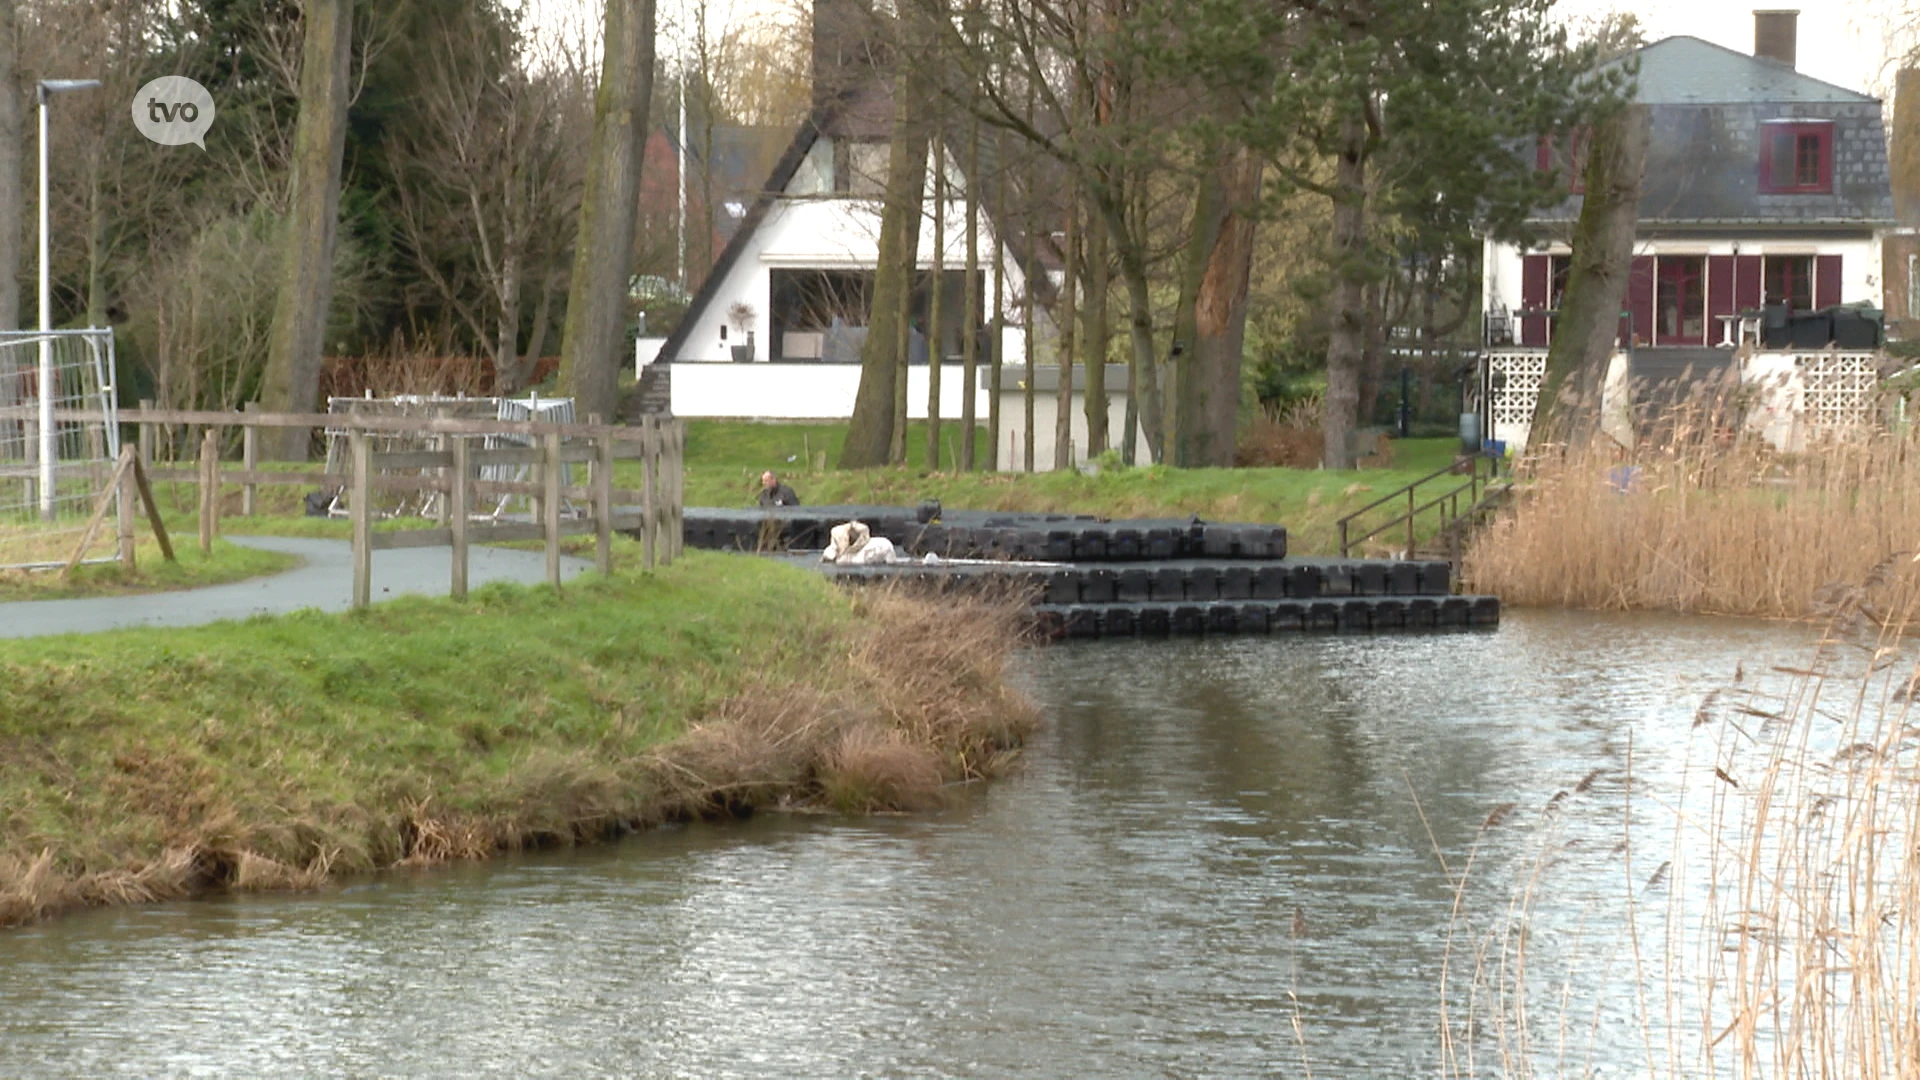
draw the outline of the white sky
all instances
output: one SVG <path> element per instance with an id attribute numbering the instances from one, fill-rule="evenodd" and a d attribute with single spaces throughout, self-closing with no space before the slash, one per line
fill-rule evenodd
<path id="1" fill-rule="evenodd" d="M 1892 83 L 1893 58 L 1915 43 L 1913 28 L 1920 16 L 1910 13 L 1912 0 L 1559 0 L 1558 12 L 1570 21 L 1594 17 L 1613 10 L 1637 14 L 1651 41 L 1684 33 L 1750 54 L 1753 44 L 1753 10 L 1799 8 L 1798 69 L 1821 79 L 1878 96 L 1889 96 Z M 604 0 L 517 0 L 544 27 L 596 28 Z M 799 0 L 708 0 L 709 29 L 716 37 L 730 18 L 775 18 Z M 673 48 L 666 38 L 684 24 L 696 0 L 658 0 L 663 50 Z"/>
<path id="2" fill-rule="evenodd" d="M 1690 35 L 1749 54 L 1753 47 L 1753 10 L 1799 10 L 1797 69 L 1816 78 L 1877 96 L 1890 96 L 1893 66 L 1891 59 L 1913 42 L 1911 26 L 1920 16 L 1900 13 L 1910 4 L 1901 0 L 1609 0 L 1559 0 L 1558 9 L 1569 20 L 1596 16 L 1609 11 L 1629 12 L 1639 17 L 1650 41 L 1676 35 Z"/>

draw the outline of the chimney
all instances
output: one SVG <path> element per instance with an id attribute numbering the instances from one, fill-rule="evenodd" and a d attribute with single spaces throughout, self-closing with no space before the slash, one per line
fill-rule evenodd
<path id="1" fill-rule="evenodd" d="M 1754 56 L 1780 63 L 1791 69 L 1796 67 L 1798 10 L 1754 10 L 1755 38 Z"/>
<path id="2" fill-rule="evenodd" d="M 1920 226 L 1920 68 L 1902 68 L 1897 72 L 1891 122 L 1891 141 L 1889 159 L 1892 192 L 1897 220 L 1905 227 Z"/>

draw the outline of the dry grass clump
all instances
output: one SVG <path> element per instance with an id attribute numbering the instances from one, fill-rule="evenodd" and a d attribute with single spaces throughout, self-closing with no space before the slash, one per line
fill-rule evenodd
<path id="1" fill-rule="evenodd" d="M 1736 438 L 1704 412 L 1695 422 L 1674 423 L 1666 439 L 1624 452 L 1605 439 L 1585 448 L 1549 447 L 1530 456 L 1519 469 L 1522 481 L 1513 509 L 1482 532 L 1464 559 L 1463 578 L 1472 589 L 1500 595 L 1507 604 L 1605 609 L 1649 609 L 1777 618 L 1811 618 L 1826 614 L 1822 585 L 1862 581 L 1893 552 L 1911 550 L 1920 539 L 1920 448 L 1913 433 L 1871 432 L 1830 440 L 1800 454 L 1779 454 L 1756 439 Z M 1902 570 L 1873 586 L 1885 592 L 1872 605 L 1884 611 L 1911 587 L 1913 575 Z"/>

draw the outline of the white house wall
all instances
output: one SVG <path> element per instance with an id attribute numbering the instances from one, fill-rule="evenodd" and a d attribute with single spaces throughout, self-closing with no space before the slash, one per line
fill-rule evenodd
<path id="1" fill-rule="evenodd" d="M 697 323 L 673 360 L 680 362 L 731 362 L 730 347 L 746 340 L 727 315 L 737 303 L 747 305 L 755 312 L 755 360 L 769 361 L 768 318 L 770 307 L 772 269 L 873 269 L 877 267 L 881 204 L 878 199 L 810 196 L 775 200 L 704 309 L 687 313 Z M 993 251 L 1003 250 L 1006 297 L 1020 296 L 1026 282 L 1017 258 L 1000 247 L 987 213 L 979 213 L 979 247 L 989 295 L 983 297 L 983 322 L 990 314 Z M 961 186 L 952 186 L 946 206 L 943 269 L 957 271 L 965 269 L 966 215 Z M 932 200 L 928 197 L 921 227 L 918 267 L 930 271 L 934 266 Z M 1016 325 L 1005 330 L 1005 357 L 1023 356 L 1024 334 Z M 1037 316 L 1040 343 L 1051 339 L 1050 320 L 1043 310 Z M 958 182 L 957 172 L 949 166 L 950 183 Z M 1018 317 L 1009 300 L 1009 320 Z"/>
<path id="2" fill-rule="evenodd" d="M 1018 385 L 1010 378 L 1004 383 L 1001 398 L 1001 430 L 998 463 L 1001 471 L 1025 471 L 1027 456 L 1024 438 L 1024 394 L 1016 388 L 1010 391 L 1005 387 Z M 1056 452 L 1055 429 L 1057 414 L 1057 392 L 1036 393 L 1033 457 L 1036 471 L 1049 471 L 1057 467 L 1061 456 Z M 1080 464 L 1086 457 L 1087 438 L 1084 391 L 1075 390 L 1072 397 L 1071 442 L 1068 464 Z M 1109 440 L 1117 446 L 1125 417 L 1126 397 L 1124 393 L 1109 394 Z M 1151 461 L 1150 450 L 1144 435 L 1136 433 L 1134 460 L 1142 465 Z"/>
<path id="3" fill-rule="evenodd" d="M 1882 307 L 1881 242 L 1877 236 L 1840 239 L 1748 238 L 1716 240 L 1642 240 L 1634 245 L 1633 256 L 1838 255 L 1842 257 L 1841 303 L 1849 304 L 1865 300 Z M 1483 279 L 1483 304 L 1486 312 L 1522 310 L 1522 267 L 1525 254 L 1569 255 L 1569 246 L 1556 243 L 1530 248 L 1485 241 Z"/>

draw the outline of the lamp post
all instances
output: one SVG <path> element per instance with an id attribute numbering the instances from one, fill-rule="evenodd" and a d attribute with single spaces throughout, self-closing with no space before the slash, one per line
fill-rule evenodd
<path id="1" fill-rule="evenodd" d="M 102 86 L 99 80 L 40 80 L 37 85 L 39 136 L 38 206 L 39 246 L 38 290 L 40 339 L 38 384 L 40 433 L 40 508 L 43 519 L 52 520 L 55 516 L 55 460 L 57 456 L 57 434 L 54 422 L 55 381 L 50 332 L 51 318 L 49 252 L 48 171 L 48 99 L 53 94 Z"/>

